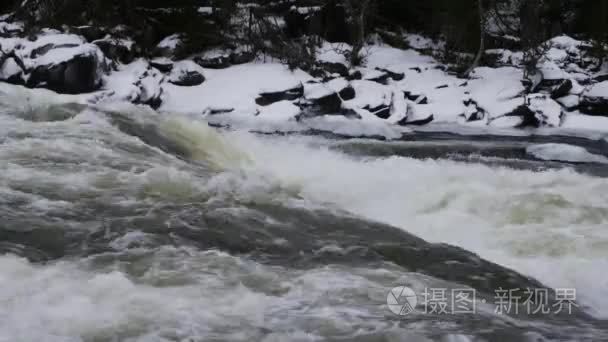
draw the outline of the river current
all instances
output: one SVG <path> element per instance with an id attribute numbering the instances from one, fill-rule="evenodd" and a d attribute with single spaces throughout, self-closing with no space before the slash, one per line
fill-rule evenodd
<path id="1" fill-rule="evenodd" d="M 608 141 L 562 137 L 457 136 L 452 134 L 414 133 L 397 142 L 341 138 L 319 134 L 265 135 L 209 126 L 202 118 L 155 112 L 127 105 L 104 108 L 72 104 L 49 104 L 34 98 L 14 96 L 0 100 L 0 341 L 515 341 L 607 341 L 608 333 L 608 166 L 600 158 L 608 153 Z M 503 312 L 497 307 L 498 291 L 510 291 L 511 303 L 527 290 L 546 290 L 550 306 L 567 290 L 576 290 L 571 312 L 553 310 L 533 314 L 522 300 Z M 583 148 L 595 158 L 573 162 L 546 160 L 527 153 L 530 146 L 559 143 Z M 392 312 L 387 302 L 393 288 L 407 287 L 418 295 L 413 312 Z M 467 312 L 456 313 L 452 305 L 456 289 L 475 294 Z M 445 310 L 429 310 L 432 304 L 446 303 Z"/>

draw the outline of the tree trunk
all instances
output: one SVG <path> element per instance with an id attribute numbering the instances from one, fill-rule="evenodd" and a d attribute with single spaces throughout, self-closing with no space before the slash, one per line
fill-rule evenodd
<path id="1" fill-rule="evenodd" d="M 465 72 L 463 75 L 465 77 L 469 77 L 470 73 L 477 67 L 478 67 L 484 52 L 485 48 L 485 14 L 483 6 L 483 0 L 477 0 L 478 5 L 479 23 L 480 35 L 480 39 L 479 48 L 477 53 L 471 65 Z"/>
<path id="2" fill-rule="evenodd" d="M 360 58 L 360 53 L 364 46 L 366 29 L 365 27 L 367 13 L 371 0 L 360 0 L 359 4 L 354 6 L 353 2 L 357 3 L 358 0 L 346 0 L 345 2 L 347 10 L 349 11 L 353 18 L 353 23 L 354 27 L 352 28 L 354 36 L 352 50 L 350 58 L 350 63 L 351 67 L 359 65 L 361 61 Z"/>

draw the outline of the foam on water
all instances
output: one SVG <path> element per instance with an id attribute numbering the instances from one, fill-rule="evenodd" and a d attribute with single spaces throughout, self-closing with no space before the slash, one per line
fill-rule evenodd
<path id="1" fill-rule="evenodd" d="M 106 340 L 137 341 L 209 340 L 213 339 L 239 341 L 260 340 L 277 341 L 286 340 L 316 341 L 326 336 L 354 336 L 364 331 L 368 334 L 388 334 L 394 331 L 399 336 L 405 336 L 405 329 L 398 329 L 392 320 L 383 320 L 383 309 L 381 305 L 367 307 L 356 304 L 362 299 L 382 303 L 388 289 L 380 281 L 393 273 L 380 270 L 354 272 L 331 267 L 302 271 L 265 266 L 215 251 L 202 252 L 180 248 L 165 247 L 142 255 L 142 259 L 133 261 L 129 267 L 141 269 L 138 276 L 127 276 L 126 272 L 113 264 L 101 269 L 98 261 L 89 260 L 97 265 L 95 271 L 90 271 L 87 260 L 76 262 L 66 261 L 44 266 L 35 266 L 25 260 L 11 256 L 0 256 L 0 340 L 8 342 L 17 340 L 40 341 L 83 341 Z"/>
<path id="2" fill-rule="evenodd" d="M 247 175 L 266 174 L 270 186 L 298 189 L 302 199 L 311 203 L 326 203 L 368 218 L 397 226 L 429 240 L 455 244 L 478 253 L 483 257 L 535 277 L 553 287 L 577 288 L 581 302 L 592 307 L 597 315 L 608 316 L 608 275 L 596 271 L 608 267 L 608 232 L 605 228 L 608 223 L 608 183 L 605 179 L 582 175 L 567 169 L 555 171 L 537 172 L 499 168 L 441 160 L 418 160 L 401 157 L 378 159 L 355 158 L 323 147 L 307 146 L 306 140 L 295 138 L 280 139 L 254 137 L 246 134 L 234 133 L 230 139 L 253 158 L 255 164 L 247 170 Z M 249 180 L 259 182 L 260 178 L 251 176 Z"/>
<path id="3" fill-rule="evenodd" d="M 134 124 L 146 134 L 149 128 L 187 152 L 191 163 L 122 132 L 103 115 L 90 110 L 55 122 L 34 122 L 0 114 L 0 146 L 0 206 L 5 197 L 25 197 L 32 210 L 68 210 L 82 199 L 131 203 L 153 198 L 172 203 L 216 196 L 255 203 L 271 202 L 315 208 L 335 208 L 394 225 L 430 240 L 449 242 L 479 253 L 483 257 L 536 277 L 554 287 L 577 287 L 581 302 L 594 308 L 598 315 L 608 315 L 608 275 L 596 271 L 608 268 L 608 181 L 565 170 L 539 173 L 453 162 L 392 157 L 380 159 L 353 157 L 331 149 L 330 144 L 317 138 L 261 137 L 241 132 L 219 133 L 198 122 L 182 118 L 166 118 L 128 108 L 118 119 Z M 14 341 L 26 335 L 27 340 L 56 341 L 102 340 L 112 338 L 128 341 L 160 341 L 193 338 L 227 338 L 231 340 L 253 340 L 260 338 L 315 340 L 323 336 L 348 335 L 355 328 L 368 332 L 391 331 L 395 328 L 377 313 L 386 311 L 383 304 L 389 285 L 402 285 L 394 271 L 382 275 L 358 274 L 356 269 L 327 268 L 302 271 L 279 269 L 215 252 L 188 251 L 162 248 L 152 252 L 142 249 L 142 272 L 135 275 L 119 262 L 100 266 L 100 260 L 68 260 L 37 266 L 15 257 L 0 255 L 0 341 Z M 146 234 L 131 233 L 110 244 L 119 252 L 147 239 Z M 375 308 L 360 307 L 358 297 L 380 304 Z M 48 195 L 63 192 L 60 200 L 50 200 Z M 29 193 L 18 191 L 27 185 Z"/>

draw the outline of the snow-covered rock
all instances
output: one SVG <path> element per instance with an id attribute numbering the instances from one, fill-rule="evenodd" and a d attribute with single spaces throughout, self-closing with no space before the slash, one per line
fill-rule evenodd
<path id="1" fill-rule="evenodd" d="M 204 73 L 204 69 L 197 64 L 191 61 L 185 60 L 174 64 L 171 72 L 168 78 L 168 82 L 175 85 L 180 86 L 194 86 L 199 85 L 205 81 Z"/>
<path id="2" fill-rule="evenodd" d="M 544 94 L 529 94 L 526 100 L 528 108 L 535 113 L 535 118 L 539 121 L 539 126 L 558 127 L 560 126 L 563 113 L 561 106 L 555 101 L 546 95 Z"/>
<path id="3" fill-rule="evenodd" d="M 4 60 L 2 64 L 0 64 L 0 81 L 2 81 L 14 84 L 24 84 L 23 75 L 23 71 L 12 56 Z"/>
<path id="4" fill-rule="evenodd" d="M 150 65 L 155 68 L 164 73 L 168 73 L 172 71 L 174 64 L 174 62 L 170 59 L 166 57 L 158 57 L 149 61 Z"/>
<path id="5" fill-rule="evenodd" d="M 134 59 L 137 53 L 135 46 L 135 44 L 132 40 L 128 39 L 117 38 L 117 37 L 106 36 L 104 38 L 93 41 L 93 44 L 97 45 L 103 52 L 106 56 L 112 60 L 120 62 L 126 64 L 131 63 Z"/>
<path id="6" fill-rule="evenodd" d="M 53 49 L 47 52 L 35 60 L 36 64 L 35 68 L 31 72 L 27 81 L 28 87 L 42 87 L 56 91 L 60 93 L 74 94 L 91 92 L 97 90 L 101 85 L 102 75 L 106 67 L 105 61 L 105 57 L 96 45 L 90 44 L 84 44 L 74 47 L 65 47 Z"/>
<path id="7" fill-rule="evenodd" d="M 429 123 L 435 119 L 432 111 L 434 106 L 421 104 L 417 104 L 411 101 L 408 101 L 407 106 L 407 117 L 398 122 L 398 124 L 403 125 L 423 125 Z"/>
<path id="8" fill-rule="evenodd" d="M 139 59 L 128 65 L 121 66 L 118 71 L 105 78 L 104 88 L 113 91 L 113 98 L 117 100 L 127 101 L 138 104 L 145 104 L 149 105 L 153 108 L 158 108 L 162 103 L 162 97 L 163 89 L 161 85 L 164 80 L 164 76 L 156 69 L 150 66 L 148 62 L 142 59 Z"/>
<path id="9" fill-rule="evenodd" d="M 256 103 L 261 106 L 266 106 L 281 101 L 292 101 L 303 97 L 304 93 L 304 86 L 301 84 L 296 87 L 290 88 L 285 90 L 260 93 L 256 99 Z"/>
<path id="10" fill-rule="evenodd" d="M 559 104 L 563 106 L 566 110 L 571 111 L 575 110 L 579 107 L 580 101 L 580 97 L 576 95 L 566 95 L 566 96 L 558 98 L 556 100 Z"/>
<path id="11" fill-rule="evenodd" d="M 379 117 L 386 119 L 390 116 L 390 108 L 393 97 L 393 90 L 389 87 L 384 86 L 376 82 L 363 80 L 351 81 L 351 85 L 353 88 L 355 93 L 355 97 L 347 102 L 348 104 L 357 108 L 365 109 Z"/>
<path id="12" fill-rule="evenodd" d="M 183 44 L 182 38 L 180 34 L 175 34 L 168 36 L 161 40 L 154 50 L 154 54 L 157 56 L 166 57 L 170 57 L 174 56 Z"/>
<path id="13" fill-rule="evenodd" d="M 580 107 L 582 112 L 594 115 L 608 116 L 608 81 L 603 81 L 595 84 L 582 94 L 581 99 Z"/>
<path id="14" fill-rule="evenodd" d="M 260 111 L 257 117 L 266 121 L 283 122 L 292 120 L 296 120 L 299 114 L 301 114 L 302 110 L 291 102 L 286 100 L 284 101 L 280 101 L 267 106 L 260 107 Z"/>
<path id="15" fill-rule="evenodd" d="M 310 104 L 307 114 L 336 114 L 341 112 L 343 108 L 343 102 L 351 100 L 355 98 L 355 91 L 348 81 L 342 78 L 337 78 L 324 83 L 310 83 L 308 82 L 304 84 L 304 99 Z"/>

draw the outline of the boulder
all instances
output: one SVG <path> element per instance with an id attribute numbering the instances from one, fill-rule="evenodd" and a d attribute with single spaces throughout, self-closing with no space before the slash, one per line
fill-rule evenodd
<path id="1" fill-rule="evenodd" d="M 527 96 L 526 101 L 528 107 L 534 114 L 540 126 L 556 127 L 560 127 L 563 114 L 561 106 L 554 100 L 544 94 L 531 94 Z"/>
<path id="2" fill-rule="evenodd" d="M 391 106 L 389 105 L 384 105 L 384 104 L 376 107 L 372 107 L 368 105 L 362 108 L 366 110 L 373 114 L 382 119 L 388 119 L 391 115 Z"/>
<path id="3" fill-rule="evenodd" d="M 418 104 L 428 104 L 428 99 L 426 96 L 426 95 L 414 93 L 408 91 L 404 91 L 404 96 L 405 98 Z"/>
<path id="4" fill-rule="evenodd" d="M 344 78 L 338 78 L 325 83 L 308 83 L 304 85 L 304 97 L 311 111 L 315 114 L 340 114 L 342 110 L 342 101 L 348 101 L 354 99 L 356 94 L 354 89 Z"/>
<path id="5" fill-rule="evenodd" d="M 93 44 L 97 45 L 101 49 L 105 56 L 114 61 L 117 61 L 126 64 L 131 63 L 134 59 L 137 53 L 136 51 L 134 42 L 130 40 L 108 37 L 93 41 Z"/>
<path id="6" fill-rule="evenodd" d="M 484 119 L 486 117 L 486 113 L 484 109 L 480 108 L 476 101 L 472 99 L 468 99 L 462 102 L 465 106 L 465 110 L 463 114 L 462 113 L 463 116 L 466 120 L 468 122 L 476 121 Z"/>
<path id="7" fill-rule="evenodd" d="M 346 77 L 349 76 L 349 69 L 345 64 L 337 62 L 331 62 L 323 61 L 318 63 L 318 66 L 329 74 L 332 75 L 336 74 L 342 77 Z"/>
<path id="8" fill-rule="evenodd" d="M 139 89 L 139 93 L 135 99 L 134 98 L 132 103 L 148 105 L 154 109 L 156 109 L 160 107 L 162 103 L 162 96 L 163 90 L 161 85 L 163 78 L 159 71 L 153 68 L 149 67 L 144 73 L 140 75 L 138 80 L 133 84 Z"/>
<path id="9" fill-rule="evenodd" d="M 236 65 L 243 64 L 251 62 L 255 59 L 255 54 L 251 52 L 243 51 L 235 51 L 231 53 L 230 52 L 229 59 L 231 64 Z"/>
<path id="10" fill-rule="evenodd" d="M 356 94 L 356 97 L 349 101 L 349 108 L 359 109 L 363 109 L 383 119 L 388 119 L 391 115 L 391 106 L 394 101 L 393 96 L 394 93 L 392 88 L 370 80 L 358 80 L 350 82 Z"/>
<path id="11" fill-rule="evenodd" d="M 24 27 L 22 23 L 16 22 L 8 22 L 0 21 L 0 37 L 11 38 L 9 37 L 14 37 L 18 36 L 23 33 L 24 29 Z"/>
<path id="12" fill-rule="evenodd" d="M 570 79 L 566 79 L 561 81 L 558 85 L 554 86 L 552 90 L 551 91 L 551 98 L 555 99 L 563 97 L 569 94 L 573 87 L 573 83 Z"/>
<path id="13" fill-rule="evenodd" d="M 430 105 L 426 105 L 416 104 L 408 100 L 407 107 L 407 116 L 397 123 L 402 126 L 412 125 L 416 125 L 418 126 L 428 124 L 434 120 L 434 116 L 432 113 Z"/>
<path id="14" fill-rule="evenodd" d="M 71 30 L 77 34 L 84 37 L 88 41 L 86 42 L 91 42 L 102 39 L 106 36 L 107 32 L 106 30 L 98 26 L 87 25 L 83 26 L 72 27 Z"/>
<path id="15" fill-rule="evenodd" d="M 194 86 L 202 84 L 205 80 L 204 74 L 204 70 L 200 66 L 195 63 L 191 61 L 182 61 L 174 64 L 171 73 L 168 78 L 168 82 L 175 85 L 182 86 Z"/>
<path id="16" fill-rule="evenodd" d="M 404 73 L 396 72 L 383 68 L 376 68 L 376 70 L 378 70 L 387 74 L 388 76 L 389 77 L 395 81 L 400 81 L 404 79 L 405 78 L 405 74 Z"/>
<path id="17" fill-rule="evenodd" d="M 14 57 L 9 57 L 4 59 L 0 56 L 0 81 L 6 82 L 8 83 L 21 85 L 25 83 L 23 77 L 24 71 L 17 62 Z"/>
<path id="18" fill-rule="evenodd" d="M 59 44 L 57 45 L 53 43 L 49 43 L 44 45 L 34 48 L 31 50 L 29 58 L 34 59 L 35 59 L 49 52 L 50 50 L 62 48 L 71 48 L 79 46 L 81 44 L 66 43 L 68 44 Z"/>
<path id="19" fill-rule="evenodd" d="M 90 44 L 85 44 L 75 47 L 64 47 L 52 49 L 39 58 L 35 60 L 36 65 L 31 72 L 27 82 L 27 87 L 41 87 L 50 89 L 59 93 L 74 94 L 91 92 L 99 89 L 101 82 L 101 76 L 106 66 L 103 54 L 96 45 Z"/>
<path id="20" fill-rule="evenodd" d="M 302 97 L 304 93 L 304 85 L 299 85 L 299 86 L 281 91 L 260 93 L 257 99 L 256 98 L 256 103 L 261 106 L 267 106 L 277 102 L 284 101 L 292 101 Z"/>
<path id="21" fill-rule="evenodd" d="M 579 107 L 580 101 L 580 97 L 576 95 L 569 95 L 555 99 L 561 105 L 568 111 L 573 111 L 578 109 Z"/>
<path id="22" fill-rule="evenodd" d="M 608 116 L 608 81 L 602 81 L 604 82 L 597 83 L 593 85 L 582 94 L 580 104 L 580 108 L 581 112 L 592 115 Z"/>
<path id="23" fill-rule="evenodd" d="M 161 40 L 157 45 L 153 51 L 154 56 L 163 57 L 171 57 L 177 54 L 179 49 L 183 46 L 183 42 L 180 34 L 174 34 L 169 36 L 168 36 Z"/>
<path id="24" fill-rule="evenodd" d="M 230 67 L 231 65 L 230 55 L 218 55 L 209 57 L 202 56 L 198 56 L 194 58 L 194 62 L 204 68 L 213 69 L 224 69 Z"/>
<path id="25" fill-rule="evenodd" d="M 149 62 L 151 66 L 155 68 L 164 73 L 168 73 L 172 71 L 174 65 L 173 61 L 168 58 L 164 57 L 159 57 L 161 58 L 156 58 L 152 60 Z"/>
<path id="26" fill-rule="evenodd" d="M 524 105 L 520 105 L 510 112 L 502 116 L 496 117 L 491 119 L 489 123 L 491 126 L 504 127 L 539 127 L 540 124 L 536 115 L 528 106 Z"/>

